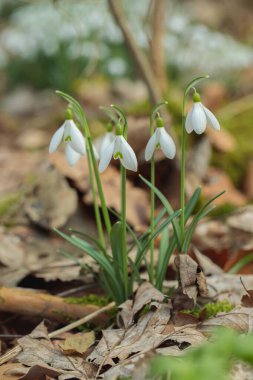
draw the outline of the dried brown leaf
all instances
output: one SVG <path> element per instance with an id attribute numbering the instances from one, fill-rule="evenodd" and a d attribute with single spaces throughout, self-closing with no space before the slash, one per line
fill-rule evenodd
<path id="1" fill-rule="evenodd" d="M 32 222 L 46 229 L 50 229 L 63 226 L 71 215 L 74 213 L 77 207 L 77 192 L 71 188 L 66 180 L 61 173 L 58 172 L 55 168 L 47 166 L 40 170 L 40 175 L 36 180 L 32 190 L 26 199 L 25 204 L 25 212 Z M 68 199 L 67 202 L 64 200 Z"/>
<path id="2" fill-rule="evenodd" d="M 93 331 L 90 331 L 90 332 L 71 335 L 65 339 L 64 343 L 60 344 L 59 345 L 65 354 L 76 354 L 76 353 L 80 354 L 84 354 L 90 346 L 94 344 L 95 340 L 95 335 Z"/>
<path id="3" fill-rule="evenodd" d="M 125 328 L 129 327 L 134 321 L 137 315 L 146 305 L 150 305 L 152 301 L 162 302 L 164 299 L 164 295 L 148 282 L 143 282 L 138 288 L 135 294 L 134 301 L 128 300 L 119 306 L 120 311 L 118 315 L 118 319 L 119 325 L 121 325 Z"/>
<path id="4" fill-rule="evenodd" d="M 187 255 L 179 254 L 175 259 L 175 264 L 178 276 L 179 281 L 179 285 L 173 297 L 172 301 L 174 310 L 191 309 L 195 306 L 197 299 L 197 295 L 204 296 L 208 296 L 208 291 L 204 274 L 200 267 L 192 258 Z"/>
<path id="5" fill-rule="evenodd" d="M 93 372 L 93 376 L 95 373 L 95 367 L 90 363 L 85 362 L 81 357 L 68 355 L 64 355 L 63 352 L 55 347 L 46 334 L 45 328 L 42 324 L 29 335 L 21 338 L 18 342 L 22 349 L 22 352 L 17 356 L 17 360 L 21 363 L 29 367 L 33 367 L 38 366 L 44 369 L 44 372 L 48 370 L 56 371 L 58 373 L 59 379 L 75 378 L 80 379 L 87 377 L 87 371 Z"/>
<path id="6" fill-rule="evenodd" d="M 211 333 L 215 328 L 222 326 L 223 327 L 227 327 L 231 328 L 240 333 L 252 332 L 253 322 L 253 309 L 251 308 L 238 307 L 227 313 L 220 313 L 213 317 L 201 323 L 197 328 L 205 334 Z"/>

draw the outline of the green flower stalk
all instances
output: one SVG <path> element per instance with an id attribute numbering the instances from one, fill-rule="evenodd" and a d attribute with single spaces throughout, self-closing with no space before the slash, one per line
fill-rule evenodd
<path id="1" fill-rule="evenodd" d="M 185 160 L 186 138 L 186 132 L 190 133 L 194 130 L 197 134 L 201 134 L 205 131 L 207 122 L 216 130 L 220 130 L 220 126 L 218 121 L 215 117 L 212 112 L 202 105 L 200 95 L 196 92 L 195 85 L 199 82 L 205 79 L 210 78 L 207 74 L 206 76 L 201 76 L 194 79 L 186 86 L 184 93 L 182 107 L 182 111 L 181 152 L 181 185 L 180 194 L 181 206 L 182 214 L 181 212 L 180 233 L 181 247 L 185 247 L 182 253 L 186 253 L 185 248 L 189 246 L 185 241 L 185 175 Z M 194 92 L 193 98 L 194 104 L 192 108 L 186 117 L 186 101 L 188 94 L 192 88 Z"/>
<path id="2" fill-rule="evenodd" d="M 145 157 L 146 161 L 151 160 L 150 175 L 150 181 L 153 187 L 155 186 L 155 160 L 154 153 L 156 149 L 161 149 L 167 158 L 174 158 L 176 151 L 176 147 L 174 142 L 170 136 L 166 131 L 164 127 L 164 123 L 158 112 L 161 107 L 168 104 L 166 102 L 162 102 L 155 106 L 151 112 L 150 121 L 150 138 L 146 147 L 145 152 Z M 150 234 L 152 237 L 154 233 L 154 229 L 155 199 L 155 193 L 152 187 L 150 193 L 150 200 L 151 204 L 150 211 Z M 154 239 L 151 239 L 150 244 L 150 272 L 149 274 L 151 283 L 154 284 Z M 154 125 L 156 119 L 157 128 L 155 131 Z"/>
<path id="3" fill-rule="evenodd" d="M 84 132 L 84 134 L 89 151 L 92 166 L 95 177 L 99 196 L 106 229 L 109 236 L 111 229 L 111 224 L 108 210 L 106 204 L 101 181 L 99 174 L 96 156 L 97 155 L 92 143 L 91 136 L 88 124 L 83 110 L 79 103 L 75 99 L 69 95 L 65 93 L 60 91 L 56 91 L 56 93 L 63 97 L 70 105 L 71 109 L 74 113 Z"/>

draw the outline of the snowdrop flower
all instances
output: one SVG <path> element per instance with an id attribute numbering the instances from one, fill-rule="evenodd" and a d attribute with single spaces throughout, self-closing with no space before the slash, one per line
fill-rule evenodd
<path id="1" fill-rule="evenodd" d="M 220 130 L 220 125 L 218 121 L 212 112 L 205 107 L 201 102 L 201 100 L 200 95 L 196 92 L 193 97 L 194 103 L 193 107 L 191 109 L 188 113 L 186 119 L 186 130 L 189 134 L 190 133 L 194 130 L 197 134 L 201 134 L 205 131 L 207 124 L 208 123 L 209 123 L 211 127 L 218 131 Z"/>
<path id="2" fill-rule="evenodd" d="M 136 156 L 133 150 L 122 135 L 122 128 L 119 123 L 116 127 L 116 135 L 111 143 L 105 147 L 101 153 L 101 157 L 99 165 L 99 170 L 101 174 L 108 166 L 112 158 L 119 159 L 122 165 L 128 170 L 137 171 L 137 161 Z"/>
<path id="3" fill-rule="evenodd" d="M 107 126 L 107 131 L 103 137 L 100 148 L 100 155 L 108 145 L 110 145 L 113 141 L 115 137 L 114 133 L 112 132 L 113 126 L 110 122 Z"/>
<path id="4" fill-rule="evenodd" d="M 161 149 L 164 154 L 167 158 L 172 159 L 175 157 L 176 151 L 176 147 L 174 142 L 170 135 L 167 132 L 164 127 L 164 123 L 162 118 L 158 117 L 157 120 L 157 127 L 154 133 L 150 138 L 146 147 L 145 152 L 145 160 L 147 161 L 151 159 L 155 151 L 155 149 Z"/>
<path id="5" fill-rule="evenodd" d="M 81 155 L 86 155 L 85 139 L 84 137 L 72 119 L 69 114 L 69 118 L 65 121 L 61 127 L 57 129 L 57 130 L 52 137 L 49 148 L 49 153 L 55 152 L 62 141 L 66 142 L 66 157 L 70 166 L 74 166 L 79 159 Z"/>

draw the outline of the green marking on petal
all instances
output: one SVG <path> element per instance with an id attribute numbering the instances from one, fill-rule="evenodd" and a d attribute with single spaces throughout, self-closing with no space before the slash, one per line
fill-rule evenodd
<path id="1" fill-rule="evenodd" d="M 161 147 L 160 143 L 157 143 L 156 145 L 156 149 L 160 149 Z"/>
<path id="2" fill-rule="evenodd" d="M 69 135 L 65 137 L 64 142 L 68 142 L 71 141 L 71 136 Z"/>
<path id="3" fill-rule="evenodd" d="M 123 159 L 123 154 L 122 156 L 121 151 L 120 153 L 119 151 L 114 154 L 114 159 L 119 159 L 117 158 L 122 159 Z"/>

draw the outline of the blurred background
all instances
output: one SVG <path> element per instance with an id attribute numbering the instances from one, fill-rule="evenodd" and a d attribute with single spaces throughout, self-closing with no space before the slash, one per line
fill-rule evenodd
<path id="1" fill-rule="evenodd" d="M 85 109 L 93 135 L 98 145 L 108 119 L 99 107 L 114 103 L 125 109 L 129 122 L 129 141 L 138 156 L 139 172 L 149 178 L 149 164 L 144 161 L 143 154 L 149 135 L 149 114 L 153 104 L 165 99 L 169 104 L 163 115 L 168 129 L 176 140 L 180 152 L 181 103 L 184 87 L 195 75 L 208 74 L 212 77 L 199 87 L 203 103 L 215 113 L 223 129 L 219 134 L 209 128 L 204 136 L 188 136 L 187 145 L 187 197 L 191 194 L 197 185 L 202 185 L 204 200 L 225 189 L 227 193 L 217 201 L 218 205 L 213 215 L 217 219 L 209 221 L 197 230 L 195 239 L 200 249 L 227 271 L 240 257 L 252 251 L 253 213 L 251 203 L 253 196 L 253 6 L 252 0 L 144 0 L 140 1 L 92 0 L 0 0 L 0 112 L 0 160 L 1 170 L 0 193 L 0 241 L 1 283 L 10 286 L 21 285 L 38 287 L 50 280 L 51 292 L 59 282 L 80 280 L 81 268 L 57 253 L 63 243 L 51 232 L 53 227 L 72 226 L 94 234 L 95 230 L 87 164 L 84 158 L 73 168 L 68 167 L 62 150 L 49 157 L 48 146 L 52 133 L 63 123 L 66 104 L 55 93 L 56 89 L 68 92 L 79 100 Z M 142 231 L 149 221 L 149 193 L 136 174 L 128 173 L 128 222 L 137 230 Z M 157 185 L 172 202 L 174 206 L 178 206 L 179 158 L 170 162 L 157 152 Z M 102 179 L 108 206 L 120 211 L 120 178 L 117 163 L 113 163 L 103 175 Z"/>

